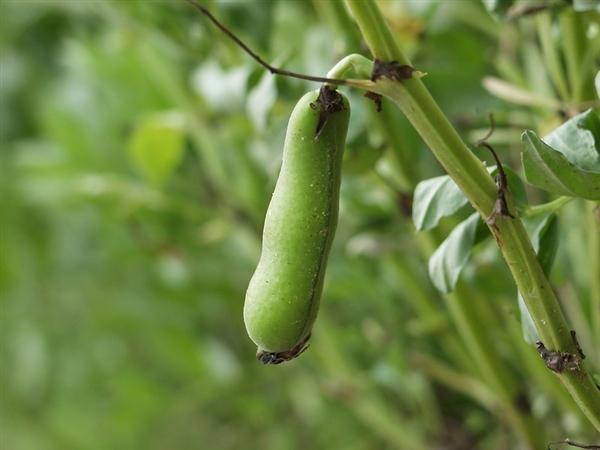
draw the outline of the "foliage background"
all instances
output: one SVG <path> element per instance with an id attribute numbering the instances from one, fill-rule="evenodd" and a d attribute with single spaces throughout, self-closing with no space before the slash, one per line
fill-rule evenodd
<path id="1" fill-rule="evenodd" d="M 331 258 L 321 311 L 308 352 L 293 362 L 266 368 L 254 361 L 255 347 L 246 335 L 241 314 L 244 291 L 259 256 L 261 223 L 276 179 L 287 119 L 297 99 L 315 84 L 273 77 L 237 49 L 185 2 L 6 2 L 1 3 L 2 249 L 1 259 L 2 333 L 2 449 L 66 449 L 259 448 L 263 449 L 338 448 L 519 448 L 519 438 L 497 408 L 494 387 L 473 354 L 470 339 L 453 310 L 453 297 L 437 294 L 427 275 L 427 258 L 458 221 L 470 215 L 469 207 L 432 231 L 415 234 L 409 215 L 410 195 L 418 181 L 444 173 L 393 104 L 384 104 L 385 118 L 376 117 L 369 102 L 350 90 L 353 112 L 342 191 L 340 225 Z M 490 75 L 511 81 L 538 98 L 556 98 L 535 37 L 535 18 L 500 22 L 477 1 L 455 2 L 381 2 L 385 14 L 418 69 L 428 73 L 425 83 L 467 142 L 474 142 L 488 131 L 484 111 L 493 110 L 500 125 L 492 141 L 506 164 L 519 171 L 520 133 L 527 127 L 543 135 L 565 119 L 545 104 L 501 100 L 483 87 L 482 80 Z M 598 437 L 531 346 L 523 341 L 514 284 L 492 241 L 479 245 L 459 282 L 503 367 L 506 383 L 517 386 L 525 408 L 543 432 L 543 442 L 570 438 L 590 441 Z M 216 15 L 268 61 L 298 72 L 322 75 L 347 53 L 365 50 L 355 30 L 338 26 L 325 2 L 278 1 L 242 2 L 207 2 Z M 589 224 L 586 204 L 574 200 L 562 210 L 560 247 L 552 277 L 573 328 L 589 330 L 586 315 L 594 294 L 586 235 Z M 391 120 L 401 139 L 390 143 L 380 123 Z M 594 349 L 594 329 L 579 336 L 584 349 Z M 551 200 L 541 190 L 528 190 L 531 204 Z M 599 372 L 600 357 L 592 351 L 586 361 Z M 581 83 L 592 88 L 582 99 L 598 99 L 591 79 Z M 411 155 L 411 167 L 399 165 L 398 152 Z"/>

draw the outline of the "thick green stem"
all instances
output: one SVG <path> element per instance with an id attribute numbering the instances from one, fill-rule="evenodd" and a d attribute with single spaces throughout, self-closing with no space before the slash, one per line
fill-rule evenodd
<path id="1" fill-rule="evenodd" d="M 327 78 L 341 79 L 345 77 L 347 72 L 352 71 L 359 77 L 367 79 L 369 78 L 373 68 L 373 61 L 370 60 L 359 54 L 350 54 L 338 62 L 327 74 Z M 336 85 L 331 85 L 336 88 Z"/>
<path id="2" fill-rule="evenodd" d="M 381 78 L 368 89 L 387 96 L 394 100 L 420 134 L 436 157 L 476 209 L 485 219 L 491 213 L 497 196 L 497 188 L 484 166 L 465 145 L 429 93 L 420 78 L 414 77 L 402 82 Z M 550 285 L 542 270 L 529 238 L 520 219 L 498 218 L 497 227 L 490 227 L 541 337 L 547 349 L 578 354 L 572 339 L 565 319 Z M 384 61 L 393 61 L 410 65 L 373 0 L 347 1 L 374 56 Z M 600 392 L 590 376 L 583 367 L 576 371 L 564 371 L 558 375 L 579 406 L 596 428 L 600 431 Z M 509 195 L 509 210 L 514 213 L 515 208 Z"/>

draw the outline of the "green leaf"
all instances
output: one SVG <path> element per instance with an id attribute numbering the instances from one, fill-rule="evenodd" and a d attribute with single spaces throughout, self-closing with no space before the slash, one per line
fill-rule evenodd
<path id="1" fill-rule="evenodd" d="M 472 247 L 489 235 L 485 226 L 477 212 L 456 227 L 429 259 L 429 274 L 435 286 L 441 291 L 447 293 L 454 289 L 459 276 L 470 255 Z M 467 200 L 454 182 L 447 174 L 427 180 L 418 184 L 415 190 L 413 209 L 413 222 L 418 230 L 425 230 L 435 227 L 441 218 L 452 214 L 466 204 Z M 521 211 L 527 206 L 527 196 L 525 186 L 517 173 L 508 167 L 504 167 L 510 189 L 514 198 L 516 208 Z M 497 172 L 497 166 L 491 166 L 486 169 L 494 176 Z"/>
<path id="2" fill-rule="evenodd" d="M 256 127 L 259 132 L 263 133 L 266 128 L 268 115 L 277 97 L 277 89 L 275 83 L 275 79 L 267 70 L 261 78 L 258 84 L 252 89 L 247 98 L 246 109 L 249 117 Z"/>
<path id="3" fill-rule="evenodd" d="M 546 276 L 548 276 L 554 261 L 558 244 L 558 222 L 556 214 L 552 213 L 544 217 L 532 233 L 531 238 L 534 249 L 537 253 L 539 261 Z M 523 334 L 525 341 L 531 344 L 535 344 L 540 338 L 537 330 L 520 293 L 518 295 L 518 301 L 521 317 L 521 323 Z"/>
<path id="4" fill-rule="evenodd" d="M 600 120 L 595 112 L 591 109 L 565 122 L 542 139 L 549 146 L 563 154 L 574 166 L 580 169 L 592 172 L 600 173 Z"/>
<path id="5" fill-rule="evenodd" d="M 521 319 L 521 326 L 524 340 L 530 344 L 534 344 L 540 340 L 540 336 L 520 292 L 518 294 L 518 303 Z"/>
<path id="6" fill-rule="evenodd" d="M 479 213 L 474 213 L 456 227 L 436 250 L 431 257 L 428 265 L 430 278 L 437 289 L 444 293 L 448 293 L 454 290 L 459 276 L 469 259 L 473 246 L 489 235 Z"/>
<path id="7" fill-rule="evenodd" d="M 413 206 L 413 223 L 418 231 L 428 230 L 437 226 L 441 218 L 452 215 L 469 202 L 452 179 L 447 174 L 420 182 L 415 188 Z M 505 166 L 504 170 L 506 174 L 509 187 L 513 195 L 516 208 L 521 212 L 528 204 L 526 189 L 519 175 L 510 168 Z M 496 166 L 490 166 L 486 168 L 493 177 L 497 172 Z"/>
<path id="8" fill-rule="evenodd" d="M 448 175 L 444 175 L 419 182 L 415 189 L 412 215 L 414 224 L 417 230 L 421 231 L 433 228 L 438 224 L 440 219 L 454 213 L 467 203 L 467 199 L 452 179 Z"/>
<path id="9" fill-rule="evenodd" d="M 220 64 L 211 60 L 207 60 L 194 71 L 191 78 L 191 85 L 194 91 L 202 96 L 207 103 L 215 112 L 234 113 L 240 112 L 247 92 L 247 85 L 251 70 L 249 66 L 245 65 L 232 68 L 222 68 Z"/>
<path id="10" fill-rule="evenodd" d="M 152 183 L 159 187 L 163 186 L 180 162 L 183 156 L 185 142 L 183 128 L 183 120 L 177 113 L 161 113 L 145 117 L 136 127 L 129 141 L 128 150 L 133 161 L 142 174 Z"/>
<path id="11" fill-rule="evenodd" d="M 526 142 L 526 151 L 522 153 L 522 160 L 526 181 L 531 184 L 556 194 L 582 198 L 590 200 L 600 200 L 600 173 L 592 172 L 580 169 L 569 162 L 561 152 L 555 150 L 542 141 L 532 130 L 526 130 L 521 137 Z"/>
<path id="12" fill-rule="evenodd" d="M 534 248 L 538 255 L 538 259 L 546 276 L 548 276 L 554 261 L 558 245 L 558 222 L 556 214 L 552 213 L 544 217 L 544 218 L 537 227 L 531 237 Z"/>

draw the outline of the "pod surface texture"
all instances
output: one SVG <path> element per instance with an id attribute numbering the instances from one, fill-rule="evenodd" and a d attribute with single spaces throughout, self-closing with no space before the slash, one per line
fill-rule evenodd
<path id="1" fill-rule="evenodd" d="M 259 352 L 273 354 L 287 354 L 308 339 L 318 311 L 328 257 L 337 226 L 342 163 L 345 143 L 350 114 L 350 108 L 346 97 L 333 91 L 343 109 L 329 114 L 324 122 L 322 113 L 317 105 L 318 91 L 312 91 L 303 96 L 296 105 L 290 118 L 286 135 L 281 169 L 265 219 L 261 257 L 247 290 L 244 308 L 244 320 L 249 335 L 259 348 Z M 290 359 L 300 353 L 299 349 L 291 354 Z M 262 362 L 280 363 L 267 359 Z"/>

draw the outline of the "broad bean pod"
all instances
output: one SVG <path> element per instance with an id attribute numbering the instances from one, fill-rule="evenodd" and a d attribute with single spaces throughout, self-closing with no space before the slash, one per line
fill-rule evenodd
<path id="1" fill-rule="evenodd" d="M 320 90 L 309 92 L 299 100 L 290 117 L 284 145 L 282 166 L 265 219 L 260 260 L 248 286 L 244 307 L 244 320 L 249 336 L 258 346 L 257 359 L 266 364 L 278 364 L 296 357 L 305 350 L 318 312 L 328 257 L 337 226 L 343 154 L 350 115 L 350 105 L 344 95 L 324 85 Z"/>

